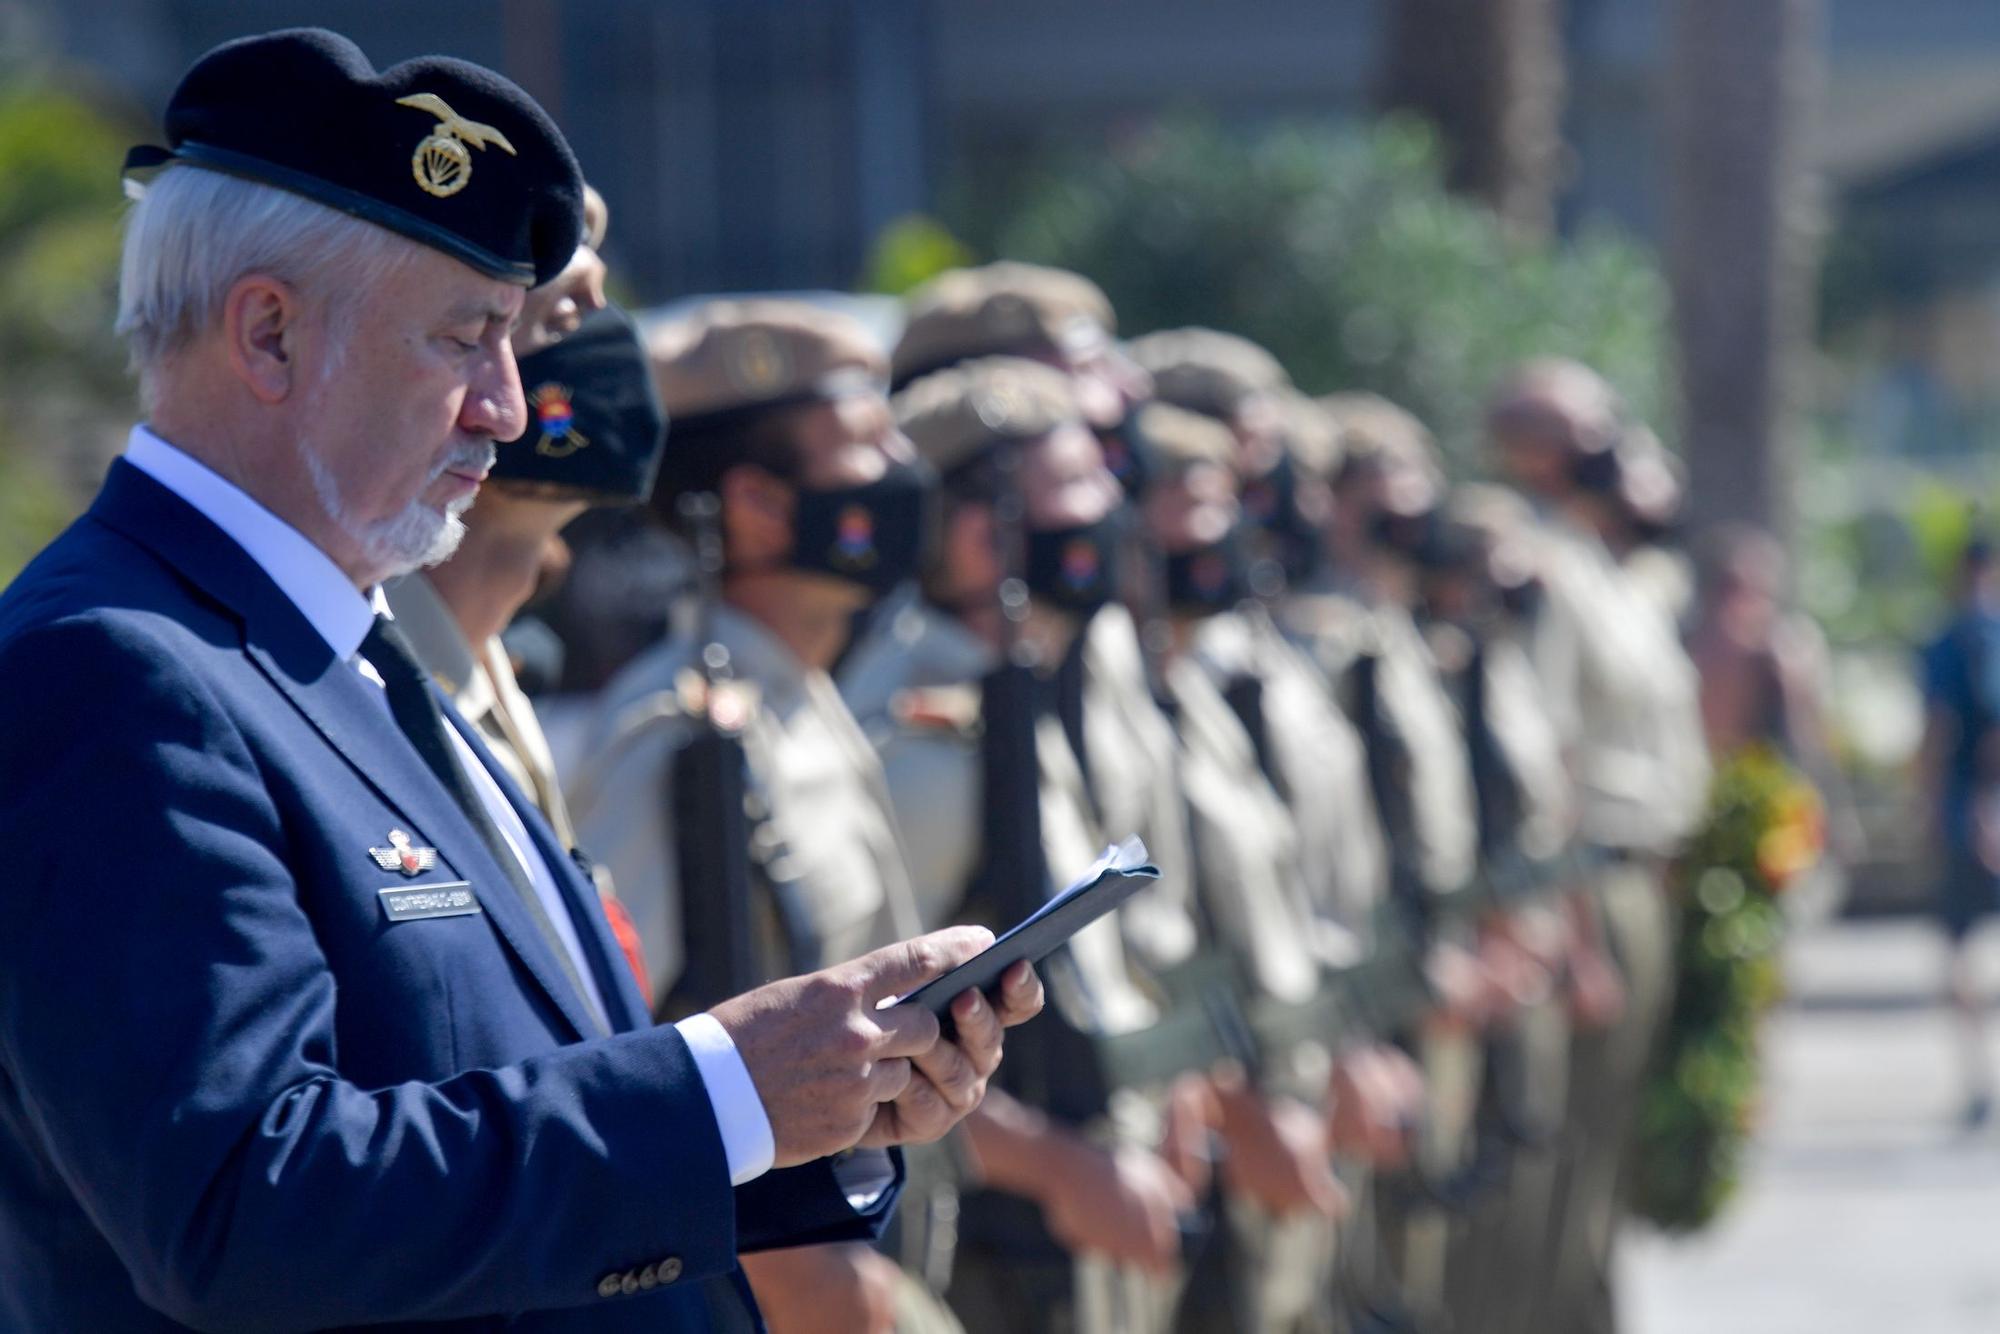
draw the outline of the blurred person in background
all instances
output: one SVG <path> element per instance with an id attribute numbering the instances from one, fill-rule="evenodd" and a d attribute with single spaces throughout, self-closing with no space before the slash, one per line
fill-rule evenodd
<path id="1" fill-rule="evenodd" d="M 1535 665 L 1579 800 L 1580 837 L 1596 850 L 1590 897 L 1575 906 L 1573 926 L 1583 940 L 1600 933 L 1619 963 L 1625 995 L 1618 1013 L 1604 1027 L 1580 1028 L 1573 1042 L 1566 1132 L 1572 1137 L 1558 1188 L 1556 1235 L 1535 1327 L 1557 1334 L 1603 1334 L 1616 1328 L 1613 1252 L 1618 1225 L 1621 1172 L 1649 1056 L 1670 1008 L 1674 945 L 1665 869 L 1703 812 L 1707 761 L 1684 742 L 1700 735 L 1693 673 L 1664 605 L 1626 575 L 1607 538 L 1617 533 L 1615 446 L 1624 423 L 1619 399 L 1601 376 L 1577 362 L 1548 359 L 1524 365 L 1505 378 L 1490 400 L 1487 424 L 1497 469 L 1536 509 L 1524 543 L 1545 596 L 1535 624 Z"/>
<path id="2" fill-rule="evenodd" d="M 1009 923 L 1037 909 L 1047 894 L 1128 830 L 1102 827 L 1054 705 L 1055 674 L 1083 623 L 1114 590 L 1123 495 L 1081 413 L 1072 377 L 1045 363 L 996 355 L 918 377 L 893 400 L 903 429 L 940 477 L 942 538 L 918 588 L 889 601 L 839 667 L 840 688 L 880 753 L 925 920 Z M 1157 1151 L 1170 1136 L 1164 1085 L 1212 1063 L 1209 1043 L 1162 1042 L 1158 983 L 1134 971 L 1115 913 L 1078 933 L 1049 963 L 1053 1009 L 1013 1057 L 1014 1079 L 964 1136 L 968 1151 L 952 1256 L 931 1245 L 926 1260 L 949 1271 L 949 1300 L 972 1332 L 1055 1328 L 1083 1334 L 1164 1334 L 1173 1316 L 1181 1275 L 1183 1215 L 1192 1215 L 1205 1179 L 1185 1180 Z M 1148 1077 L 1130 1078 L 1105 1060 L 1105 1048 L 1152 1049 Z M 1008 601 L 1009 579 L 1019 579 L 1027 600 Z"/>
<path id="3" fill-rule="evenodd" d="M 1934 823 L 1934 841 L 1939 853 L 1936 905 L 1948 943 L 1946 990 L 1961 1036 L 1965 1097 L 1962 1118 L 1968 1129 L 1982 1127 L 1992 1118 L 1993 1074 L 1987 1046 L 1983 1009 L 1967 945 L 1975 926 L 1995 910 L 2000 878 L 2000 562 L 1990 539 L 1981 536 L 1966 544 L 1957 570 L 1951 619 L 1921 654 L 1920 669 L 1927 706 L 1926 732 L 1920 754 L 1920 770 Z"/>
<path id="4" fill-rule="evenodd" d="M 610 866 L 643 941 L 662 1018 L 701 1008 L 750 977 L 783 976 L 804 960 L 842 961 L 904 934 L 921 918 L 877 758 L 827 673 L 857 611 L 917 574 L 928 506 L 926 476 L 889 410 L 886 356 L 859 322 L 799 301 L 712 301 L 647 340 L 656 385 L 673 426 L 651 505 L 655 517 L 699 553 L 704 579 L 672 606 L 672 632 L 626 666 L 599 697 L 583 764 L 568 787 L 581 842 Z M 745 1256 L 744 1269 L 775 1334 L 946 1333 L 959 1327 L 934 1295 L 885 1255 L 858 1241 Z M 744 787 L 732 810 L 710 804 L 726 776 L 703 765 L 715 732 L 732 738 Z M 714 871 L 735 866 L 732 884 Z"/>

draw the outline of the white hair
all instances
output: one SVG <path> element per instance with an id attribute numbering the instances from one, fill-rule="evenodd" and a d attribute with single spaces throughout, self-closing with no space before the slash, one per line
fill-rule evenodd
<path id="1" fill-rule="evenodd" d="M 121 264 L 117 331 L 127 339 L 144 404 L 153 409 L 159 372 L 172 355 L 215 326 L 229 288 L 247 274 L 264 273 L 293 285 L 309 298 L 324 302 L 337 358 L 365 296 L 415 254 L 418 246 L 387 230 L 285 190 L 219 172 L 175 164 L 141 190 L 127 219 Z"/>

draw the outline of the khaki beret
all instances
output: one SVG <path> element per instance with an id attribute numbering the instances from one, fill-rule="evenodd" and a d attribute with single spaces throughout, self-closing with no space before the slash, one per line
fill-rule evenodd
<path id="1" fill-rule="evenodd" d="M 1414 468 L 1440 484 L 1445 476 L 1433 435 L 1414 414 L 1381 396 L 1363 392 L 1345 392 L 1322 397 L 1317 403 L 1334 421 L 1344 464 Z"/>
<path id="2" fill-rule="evenodd" d="M 711 301 L 687 317 L 655 329 L 647 342 L 655 380 L 674 429 L 726 414 L 838 398 L 850 393 L 884 389 L 888 362 L 864 326 L 852 317 L 804 302 L 773 300 Z"/>
<path id="3" fill-rule="evenodd" d="M 1158 479 L 1171 480 L 1202 464 L 1213 464 L 1234 470 L 1237 442 L 1232 431 L 1211 417 L 1185 410 L 1161 401 L 1152 401 L 1140 409 L 1139 432 L 1147 443 L 1149 461 Z"/>
<path id="4" fill-rule="evenodd" d="M 1069 376 L 1045 364 L 1014 357 L 989 357 L 923 376 L 896 395 L 893 401 L 898 423 L 918 451 L 941 475 L 947 475 L 995 447 L 1038 439 L 1068 422 L 1082 421 Z"/>
<path id="5" fill-rule="evenodd" d="M 1339 423 L 1319 402 L 1295 389 L 1285 389 L 1275 396 L 1279 411 L 1283 445 L 1297 467 L 1325 482 L 1335 480 L 1345 456 Z"/>
<path id="6" fill-rule="evenodd" d="M 1447 517 L 1454 523 L 1476 532 L 1488 543 L 1494 545 L 1521 538 L 1532 532 L 1536 524 L 1535 511 L 1526 499 L 1512 489 L 1489 483 L 1468 483 L 1454 489 L 1446 505 Z"/>
<path id="7" fill-rule="evenodd" d="M 1232 418 L 1248 398 L 1276 393 L 1291 386 L 1290 378 L 1271 353 L 1245 338 L 1210 329 L 1193 327 L 1151 333 L 1132 342 L 1127 349 L 1133 360 L 1153 375 L 1157 397 L 1178 407 L 1222 419 Z"/>
<path id="8" fill-rule="evenodd" d="M 1562 358 L 1548 358 L 1525 363 L 1504 378 L 1488 402 L 1487 424 L 1489 433 L 1497 442 L 1511 438 L 1543 441 L 1579 454 L 1593 454 L 1609 448 L 1617 437 L 1622 408 L 1616 391 L 1597 372 L 1579 362 Z"/>
<path id="9" fill-rule="evenodd" d="M 1086 277 L 1063 270 L 1013 261 L 1000 261 L 989 265 L 948 271 L 917 288 L 905 299 L 906 324 L 893 356 L 893 379 L 898 386 L 929 372 L 973 358 L 997 355 L 1062 354 L 1104 342 L 1115 329 L 1115 316 L 1103 291 Z"/>

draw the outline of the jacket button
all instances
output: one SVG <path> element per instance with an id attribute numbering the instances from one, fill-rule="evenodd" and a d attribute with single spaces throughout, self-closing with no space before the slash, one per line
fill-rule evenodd
<path id="1" fill-rule="evenodd" d="M 625 1295 L 632 1295 L 639 1291 L 639 1287 L 636 1270 L 628 1270 L 620 1277 L 620 1291 Z"/>
<path id="2" fill-rule="evenodd" d="M 650 1291 L 658 1286 L 657 1265 L 649 1264 L 638 1270 L 638 1283 L 641 1291 Z"/>
<path id="3" fill-rule="evenodd" d="M 621 1288 L 620 1276 L 616 1274 L 607 1274 L 598 1283 L 596 1289 L 598 1295 L 603 1298 L 609 1298 L 619 1295 Z"/>
<path id="4" fill-rule="evenodd" d="M 678 1280 L 683 1270 L 683 1262 L 677 1257 L 668 1257 L 658 1262 L 657 1271 L 658 1281 L 663 1284 L 670 1284 Z"/>

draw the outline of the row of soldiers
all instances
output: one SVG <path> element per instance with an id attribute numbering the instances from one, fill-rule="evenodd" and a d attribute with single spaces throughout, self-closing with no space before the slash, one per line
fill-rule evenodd
<path id="1" fill-rule="evenodd" d="M 1423 424 L 1372 395 L 1305 396 L 1270 353 L 1239 337 L 1194 327 L 1120 341 L 1105 294 L 1078 275 L 1010 262 L 946 273 L 911 294 L 893 351 L 850 316 L 799 301 L 715 301 L 641 334 L 602 298 L 602 207 L 571 271 L 533 296 L 517 345 L 536 424 L 502 454 L 455 559 L 391 589 L 399 626 L 594 871 L 662 1020 L 953 921 L 1005 926 L 1029 914 L 1106 845 L 1137 834 L 1163 873 L 1157 885 L 1077 936 L 1045 966 L 1050 1012 L 1011 1038 L 998 1088 L 950 1140 L 910 1154 L 902 1217 L 881 1249 L 846 1243 L 744 1257 L 773 1331 L 1588 1331 L 1609 1329 L 1618 1176 L 1640 1080 L 1671 982 L 1666 863 L 1701 808 L 1706 761 L 1645 485 L 1659 463 L 1600 378 L 1570 362 L 1531 364 L 1498 388 L 1489 415 L 1493 485 L 1453 488 Z M 693 573 L 670 603 L 666 630 L 595 697 L 566 786 L 496 636 L 533 590 L 547 542 L 585 507 L 618 502 L 678 539 Z"/>

